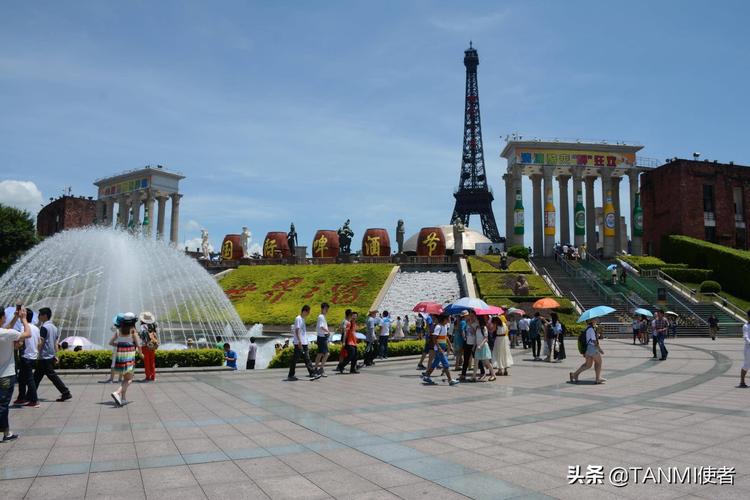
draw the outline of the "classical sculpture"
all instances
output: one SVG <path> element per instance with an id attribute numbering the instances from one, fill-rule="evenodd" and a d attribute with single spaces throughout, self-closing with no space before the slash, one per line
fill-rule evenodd
<path id="1" fill-rule="evenodd" d="M 340 254 L 345 255 L 350 255 L 350 249 L 351 241 L 355 233 L 350 229 L 350 221 L 351 220 L 347 219 L 343 226 L 337 232 L 339 239 Z"/>
<path id="2" fill-rule="evenodd" d="M 518 275 L 517 279 L 513 286 L 513 291 L 515 296 L 529 296 L 529 285 L 526 279 L 523 275 Z"/>
<path id="3" fill-rule="evenodd" d="M 457 219 L 453 225 L 454 249 L 454 255 L 463 255 L 463 235 L 465 231 L 465 227 L 460 219 Z"/>
<path id="4" fill-rule="evenodd" d="M 201 229 L 201 244 L 202 258 L 206 260 L 210 260 L 209 241 L 209 232 L 205 229 Z"/>
<path id="5" fill-rule="evenodd" d="M 403 252 L 404 237 L 405 233 L 404 221 L 400 218 L 397 223 L 396 234 L 396 238 L 398 250 L 398 254 L 402 254 Z"/>
<path id="6" fill-rule="evenodd" d="M 287 239 L 289 250 L 292 256 L 295 256 L 296 247 L 298 243 L 296 230 L 295 229 L 294 223 L 291 223 L 289 232 L 287 235 Z"/>
<path id="7" fill-rule="evenodd" d="M 241 258 L 249 258 L 250 256 L 248 252 L 249 242 L 251 237 L 251 233 L 247 227 L 242 227 L 243 230 L 241 234 L 240 241 L 243 254 Z"/>

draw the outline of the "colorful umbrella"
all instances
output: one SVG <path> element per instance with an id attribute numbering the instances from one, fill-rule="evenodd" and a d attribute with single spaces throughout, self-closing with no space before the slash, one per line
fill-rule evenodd
<path id="1" fill-rule="evenodd" d="M 678 317 L 680 316 L 676 313 L 672 311 L 666 311 L 665 314 L 671 316 Z"/>
<path id="2" fill-rule="evenodd" d="M 435 302 L 420 302 L 412 309 L 414 312 L 430 314 L 443 314 L 443 309 L 442 305 Z"/>
<path id="3" fill-rule="evenodd" d="M 646 309 L 640 308 L 638 308 L 634 310 L 634 314 L 640 315 L 648 317 L 653 317 L 653 313 L 650 311 Z"/>
<path id="4" fill-rule="evenodd" d="M 457 314 L 465 310 L 483 310 L 490 307 L 487 303 L 480 299 L 476 298 L 463 297 L 449 305 L 444 309 L 444 313 L 450 315 Z"/>
<path id="5" fill-rule="evenodd" d="M 555 299 L 549 298 L 543 298 L 538 300 L 531 306 L 535 309 L 551 309 L 560 307 L 560 305 Z"/>
<path id="6" fill-rule="evenodd" d="M 609 264 L 611 265 L 607 266 L 607 270 L 612 271 L 612 270 L 617 268 L 618 266 L 615 264 Z"/>
<path id="7" fill-rule="evenodd" d="M 88 338 L 77 336 L 70 336 L 63 339 L 60 343 L 67 342 L 68 346 L 72 349 L 76 347 L 80 346 L 85 349 L 90 349 L 94 345 Z"/>
<path id="8" fill-rule="evenodd" d="M 518 308 L 510 307 L 506 312 L 507 315 L 513 315 L 517 314 L 522 316 L 526 314 L 524 310 Z"/>
<path id="9" fill-rule="evenodd" d="M 488 308 L 482 309 L 474 309 L 475 314 L 479 316 L 496 315 L 503 314 L 504 310 L 502 308 L 495 306 L 488 306 Z"/>
<path id="10" fill-rule="evenodd" d="M 577 321 L 579 323 L 595 318 L 608 315 L 609 314 L 616 311 L 615 309 L 608 306 L 597 306 L 586 311 L 581 315 Z"/>

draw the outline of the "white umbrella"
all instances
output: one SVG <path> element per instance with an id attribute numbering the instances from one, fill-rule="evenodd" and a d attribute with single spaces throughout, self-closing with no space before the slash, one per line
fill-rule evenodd
<path id="1" fill-rule="evenodd" d="M 90 349 L 94 345 L 89 339 L 85 337 L 75 336 L 71 336 L 63 339 L 60 343 L 66 342 L 70 348 L 78 347 L 79 346 L 85 349 Z"/>

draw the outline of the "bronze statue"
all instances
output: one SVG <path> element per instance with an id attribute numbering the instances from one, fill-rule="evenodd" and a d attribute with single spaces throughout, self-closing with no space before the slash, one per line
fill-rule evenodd
<path id="1" fill-rule="evenodd" d="M 529 296 L 529 285 L 524 275 L 518 275 L 516 281 L 513 286 L 513 292 L 515 296 Z"/>
<path id="2" fill-rule="evenodd" d="M 287 235 L 287 239 L 288 245 L 291 255 L 295 255 L 296 247 L 298 243 L 297 236 L 295 229 L 294 223 L 291 223 L 290 230 Z"/>
<path id="3" fill-rule="evenodd" d="M 396 233 L 396 237 L 398 250 L 398 254 L 402 254 L 403 252 L 404 235 L 405 235 L 404 221 L 400 218 L 397 223 Z"/>
<path id="4" fill-rule="evenodd" d="M 355 233 L 350 229 L 350 221 L 348 218 L 342 227 L 338 229 L 337 233 L 339 237 L 339 246 L 341 255 L 350 255 L 350 249 L 351 241 Z"/>

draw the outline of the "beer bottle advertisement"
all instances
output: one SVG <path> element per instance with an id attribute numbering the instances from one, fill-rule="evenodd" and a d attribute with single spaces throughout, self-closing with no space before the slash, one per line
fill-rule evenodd
<path id="1" fill-rule="evenodd" d="M 583 198 L 582 191 L 578 189 L 576 197 L 576 203 L 574 213 L 574 235 L 585 235 L 585 209 L 583 203 Z"/>
<path id="2" fill-rule="evenodd" d="M 612 200 L 612 195 L 611 191 L 607 191 L 606 202 L 604 209 L 604 235 L 610 237 L 615 236 L 615 226 L 616 222 L 615 209 Z"/>
<path id="3" fill-rule="evenodd" d="M 546 235 L 555 236 L 555 227 L 556 219 L 555 208 L 553 202 L 553 193 L 552 189 L 548 189 L 547 193 L 545 206 L 544 211 L 544 234 Z"/>
<path id="4" fill-rule="evenodd" d="M 643 236 L 643 212 L 640 203 L 640 193 L 636 193 L 635 200 L 635 204 L 633 212 L 633 236 Z"/>
<path id="5" fill-rule="evenodd" d="M 514 208 L 514 234 L 520 235 L 524 235 L 524 210 L 522 202 L 521 190 L 516 190 L 516 198 Z"/>

